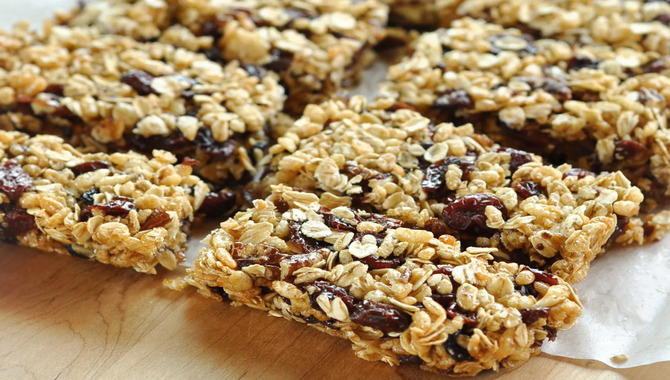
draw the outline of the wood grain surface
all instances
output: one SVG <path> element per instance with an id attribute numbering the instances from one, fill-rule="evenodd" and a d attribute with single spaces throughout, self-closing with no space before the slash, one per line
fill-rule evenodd
<path id="1" fill-rule="evenodd" d="M 443 375 L 427 373 L 414 368 L 394 368 L 380 363 L 366 362 L 355 357 L 347 342 L 323 334 L 306 326 L 267 316 L 264 312 L 204 299 L 192 291 L 176 292 L 162 287 L 162 275 L 150 276 L 65 256 L 61 256 L 0 244 L 0 379 L 210 379 L 432 379 L 445 379 Z M 663 379 L 670 371 L 670 362 L 622 370 L 614 370 L 600 362 L 572 360 L 542 355 L 515 369 L 480 375 L 476 379 L 584 379 Z"/>

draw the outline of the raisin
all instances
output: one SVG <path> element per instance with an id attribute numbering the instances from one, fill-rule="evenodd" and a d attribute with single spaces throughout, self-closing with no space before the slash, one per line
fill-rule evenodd
<path id="1" fill-rule="evenodd" d="M 47 88 L 42 92 L 53 94 L 60 97 L 64 96 L 64 85 L 60 84 L 51 84 L 47 86 Z"/>
<path id="2" fill-rule="evenodd" d="M 240 65 L 249 75 L 250 76 L 256 77 L 260 79 L 263 79 L 267 74 L 267 70 L 259 66 L 244 63 Z"/>
<path id="3" fill-rule="evenodd" d="M 446 224 L 451 228 L 460 231 L 465 231 L 477 234 L 490 231 L 486 224 L 487 218 L 485 214 L 486 207 L 492 206 L 499 210 L 503 213 L 503 217 L 506 218 L 506 209 L 502 202 L 496 197 L 492 195 L 479 193 L 467 195 L 448 204 L 443 208 L 442 217 Z"/>
<path id="4" fill-rule="evenodd" d="M 25 209 L 15 209 L 9 211 L 5 213 L 4 218 L 4 224 L 6 224 L 6 231 L 10 233 L 12 236 L 17 237 L 25 234 L 36 229 L 35 220 L 33 216 L 29 214 Z"/>
<path id="5" fill-rule="evenodd" d="M 404 263 L 404 259 L 400 257 L 389 259 L 385 259 L 377 257 L 372 256 L 368 256 L 359 260 L 368 266 L 370 270 L 381 269 L 396 268 Z"/>
<path id="6" fill-rule="evenodd" d="M 191 167 L 196 166 L 200 164 L 198 160 L 189 157 L 185 157 L 182 161 L 181 165 L 187 166 Z"/>
<path id="7" fill-rule="evenodd" d="M 176 131 L 167 136 L 162 136 L 158 135 L 146 137 L 132 133 L 127 134 L 126 137 L 129 147 L 137 151 L 145 153 L 151 153 L 154 149 L 164 150 L 176 153 L 186 150 L 191 150 L 195 144 L 184 137 L 181 131 L 175 130 Z"/>
<path id="8" fill-rule="evenodd" d="M 659 73 L 667 69 L 666 63 L 662 60 L 660 59 L 657 59 L 650 61 L 642 65 L 641 68 L 644 73 Z"/>
<path id="9" fill-rule="evenodd" d="M 546 91 L 556 96 L 561 102 L 565 102 L 572 99 L 572 92 L 568 85 L 567 81 L 550 78 L 546 78 L 543 82 L 541 88 Z"/>
<path id="10" fill-rule="evenodd" d="M 428 231 L 432 232 L 434 237 L 438 238 L 443 235 L 448 234 L 448 231 L 444 223 L 437 218 L 430 218 L 426 223 L 424 227 Z"/>
<path id="11" fill-rule="evenodd" d="M 219 35 L 219 25 L 214 21 L 209 20 L 211 21 L 205 21 L 202 25 L 200 29 L 199 35 L 202 36 L 215 36 Z"/>
<path id="12" fill-rule="evenodd" d="M 83 193 L 81 197 L 80 198 L 81 202 L 82 200 L 86 206 L 90 206 L 94 204 L 94 195 L 99 193 L 98 189 L 92 188 Z"/>
<path id="13" fill-rule="evenodd" d="M 550 313 L 551 308 L 541 307 L 543 308 L 531 309 L 525 309 L 519 310 L 522 316 L 522 320 L 526 325 L 530 325 L 542 318 L 547 319 Z"/>
<path id="14" fill-rule="evenodd" d="M 354 309 L 350 314 L 351 321 L 360 325 L 371 327 L 386 333 L 395 332 L 401 332 L 405 330 L 410 326 L 411 322 L 410 316 L 388 305 L 370 300 L 366 300 L 355 305 Z"/>
<path id="15" fill-rule="evenodd" d="M 200 128 L 194 141 L 200 150 L 209 156 L 210 160 L 215 161 L 224 161 L 232 155 L 239 146 L 239 142 L 233 139 L 230 139 L 223 142 L 219 142 L 214 139 L 211 130 L 208 128 Z"/>
<path id="16" fill-rule="evenodd" d="M 141 226 L 140 230 L 144 231 L 145 230 L 149 230 L 155 228 L 162 227 L 169 223 L 171 219 L 170 215 L 166 212 L 161 210 L 154 210 L 145 221 Z"/>
<path id="17" fill-rule="evenodd" d="M 422 365 L 423 361 L 419 356 L 413 355 L 399 355 L 398 357 L 400 366 L 401 365 L 405 365 L 416 366 Z"/>
<path id="18" fill-rule="evenodd" d="M 218 193 L 214 192 L 210 192 L 205 198 L 199 210 L 209 217 L 216 217 L 225 215 L 231 212 L 235 207 L 237 203 L 237 195 L 233 192 L 227 192 L 223 191 Z"/>
<path id="19" fill-rule="evenodd" d="M 293 221 L 289 223 L 289 238 L 288 245 L 296 251 L 303 253 L 307 253 L 315 251 L 323 247 L 325 243 L 312 238 L 307 237 L 300 231 L 301 225 Z"/>
<path id="20" fill-rule="evenodd" d="M 282 267 L 286 266 L 286 275 L 290 276 L 296 271 L 302 268 L 311 266 L 325 257 L 327 257 L 328 253 L 327 250 L 319 250 L 316 254 L 312 253 L 291 255 L 286 257 L 282 260 L 283 264 Z"/>
<path id="21" fill-rule="evenodd" d="M 538 281 L 543 282 L 552 286 L 560 284 L 559 283 L 558 278 L 552 274 L 536 269 L 528 267 L 524 267 L 523 270 L 527 270 L 533 273 L 535 278 L 535 281 Z"/>
<path id="22" fill-rule="evenodd" d="M 616 239 L 622 235 L 625 231 L 630 222 L 630 218 L 625 216 L 617 215 L 617 224 L 613 233 L 610 237 L 607 242 L 608 244 L 616 241 Z"/>
<path id="23" fill-rule="evenodd" d="M 356 227 L 347 222 L 322 208 L 319 213 L 324 219 L 324 223 L 330 228 L 334 230 L 339 231 L 357 232 Z"/>
<path id="24" fill-rule="evenodd" d="M 71 168 L 72 171 L 76 177 L 89 172 L 95 171 L 100 169 L 112 167 L 110 163 L 106 161 L 90 161 L 78 165 Z"/>
<path id="25" fill-rule="evenodd" d="M 458 337 L 463 334 L 460 332 L 456 332 L 458 333 L 451 334 L 444 344 L 444 347 L 446 351 L 455 361 L 459 362 L 466 361 L 470 361 L 474 359 L 469 353 L 467 349 L 458 344 Z"/>
<path id="26" fill-rule="evenodd" d="M 462 158 L 450 156 L 431 165 L 426 170 L 425 176 L 422 182 L 422 187 L 429 197 L 435 197 L 446 190 L 445 179 L 445 175 L 450 165 L 457 165 L 463 171 L 462 178 L 464 180 L 468 180 L 470 174 L 474 169 L 475 165 L 472 161 Z M 440 190 L 444 190 L 441 193 Z"/>
<path id="27" fill-rule="evenodd" d="M 289 205 L 283 198 L 279 198 L 273 201 L 273 202 L 275 206 L 280 213 L 283 213 L 289 210 Z"/>
<path id="28" fill-rule="evenodd" d="M 553 341 L 556 339 L 557 335 L 557 329 L 552 327 L 546 326 L 543 327 L 543 328 L 547 333 L 547 339 L 549 339 L 549 341 Z"/>
<path id="29" fill-rule="evenodd" d="M 407 103 L 403 102 L 396 102 L 390 107 L 388 109 L 389 112 L 394 112 L 398 110 L 405 109 L 411 110 L 412 111 L 416 111 L 415 107 Z"/>
<path id="30" fill-rule="evenodd" d="M 448 111 L 455 111 L 461 109 L 469 109 L 473 108 L 474 104 L 473 100 L 470 96 L 465 90 L 459 89 L 453 89 L 449 90 L 439 97 L 431 107 L 431 108 L 436 109 Z"/>
<path id="31" fill-rule="evenodd" d="M 455 294 L 445 294 L 445 295 L 435 293 L 431 297 L 444 308 L 449 318 L 453 319 L 458 316 L 463 317 L 464 325 L 469 326 L 475 326 L 478 324 L 478 320 L 476 312 L 472 311 L 468 311 L 464 310 L 458 305 Z"/>
<path id="32" fill-rule="evenodd" d="M 329 283 L 325 281 L 317 281 L 312 284 L 316 290 L 310 295 L 310 300 L 313 307 L 319 310 L 323 311 L 318 304 L 317 299 L 323 293 L 329 300 L 333 300 L 336 298 L 340 298 L 344 303 L 349 311 L 350 312 L 354 311 L 355 303 L 355 299 L 348 293 L 346 289 L 337 286 Z"/>
<path id="33" fill-rule="evenodd" d="M 269 70 L 277 72 L 281 72 L 287 70 L 290 66 L 292 62 L 294 57 L 293 53 L 282 50 L 275 48 L 270 52 L 271 58 L 269 63 L 264 66 Z"/>
<path id="34" fill-rule="evenodd" d="M 92 215 L 92 210 L 97 210 L 101 211 L 104 215 L 119 216 L 124 216 L 128 214 L 131 210 L 137 210 L 134 199 L 125 197 L 116 197 L 111 201 L 107 203 L 88 206 L 82 211 L 81 221 L 85 221 L 89 219 Z"/>
<path id="35" fill-rule="evenodd" d="M 530 153 L 520 150 L 509 148 L 499 148 L 495 151 L 501 153 L 506 153 L 510 154 L 510 160 L 509 169 L 511 174 L 513 174 L 523 165 L 527 163 L 532 161 L 532 156 Z"/>
<path id="36" fill-rule="evenodd" d="M 573 168 L 569 170 L 563 175 L 563 179 L 564 179 L 571 176 L 575 176 L 579 179 L 582 179 L 588 176 L 594 176 L 595 178 L 596 174 L 590 171 L 583 169 L 577 168 Z"/>
<path id="37" fill-rule="evenodd" d="M 227 300 L 229 296 L 227 292 L 221 287 L 208 287 L 212 292 L 221 296 L 222 298 L 222 300 Z"/>
<path id="38" fill-rule="evenodd" d="M 136 91 L 139 95 L 144 96 L 151 94 L 155 94 L 155 92 L 151 86 L 154 77 L 146 71 L 133 69 L 123 74 L 121 78 L 121 82 L 127 84 Z"/>
<path id="39" fill-rule="evenodd" d="M 597 69 L 600 62 L 599 60 L 583 55 L 576 55 L 568 61 L 568 70 L 573 70 L 577 71 L 586 68 L 593 69 Z"/>
<path id="40" fill-rule="evenodd" d="M 665 13 L 661 13 L 663 14 L 660 14 L 653 19 L 653 21 L 658 21 L 663 24 L 667 26 L 670 25 L 670 14 Z"/>
<path id="41" fill-rule="evenodd" d="M 638 158 L 646 156 L 648 153 L 648 149 L 643 145 L 637 142 L 630 140 L 620 140 L 615 143 L 614 157 L 618 160 L 624 160 L 632 158 Z"/>
<path id="42" fill-rule="evenodd" d="M 514 185 L 514 189 L 518 196 L 523 199 L 538 195 L 544 195 L 544 190 L 540 184 L 536 182 L 532 181 L 527 181 L 525 182 L 518 183 Z"/>
<path id="43" fill-rule="evenodd" d="M 16 201 L 22 196 L 25 191 L 32 187 L 32 179 L 28 174 L 24 172 L 21 166 L 14 160 L 9 160 L 0 166 L 0 192 L 4 193 L 11 201 Z"/>

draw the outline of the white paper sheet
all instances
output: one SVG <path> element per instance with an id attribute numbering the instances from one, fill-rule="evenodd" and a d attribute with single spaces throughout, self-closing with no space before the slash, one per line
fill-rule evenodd
<path id="1" fill-rule="evenodd" d="M 593 263 L 593 267 L 586 280 L 576 286 L 585 308 L 577 326 L 560 334 L 555 342 L 545 343 L 543 350 L 549 354 L 577 359 L 595 359 L 614 367 L 625 368 L 670 360 L 670 235 L 662 241 L 648 246 L 611 250 Z M 25 19 L 31 21 L 36 29 L 55 9 L 68 9 L 76 4 L 76 0 L 0 0 L 0 28 L 9 28 L 14 22 Z M 376 93 L 376 84 L 384 78 L 385 67 L 381 63 L 366 71 L 364 82 L 357 91 L 371 98 Z M 190 248 L 187 255 L 191 264 L 201 246 L 199 241 L 217 224 L 213 222 L 199 227 L 190 242 Z M 614 355 L 628 355 L 628 361 L 618 364 L 610 361 Z"/>

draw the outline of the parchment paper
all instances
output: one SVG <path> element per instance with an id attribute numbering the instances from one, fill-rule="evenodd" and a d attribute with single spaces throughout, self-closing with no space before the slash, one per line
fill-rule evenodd
<path id="1" fill-rule="evenodd" d="M 593 267 L 587 278 L 576 286 L 585 308 L 577 326 L 560 334 L 555 342 L 544 343 L 543 350 L 552 355 L 578 359 L 595 359 L 614 367 L 626 368 L 670 360 L 670 236 L 655 244 L 639 247 L 612 249 L 593 263 Z M 76 4 L 76 0 L 0 0 L 0 28 L 6 29 L 18 20 L 29 20 L 36 28 L 41 26 L 41 22 L 57 9 L 68 9 Z M 373 97 L 378 83 L 385 77 L 385 64 L 379 63 L 366 71 L 363 84 L 354 92 Z M 199 240 L 205 237 L 209 231 L 217 226 L 217 222 L 211 222 L 199 227 L 190 241 L 187 264 L 190 265 L 202 246 Z M 614 355 L 628 355 L 628 361 L 618 364 L 610 360 Z"/>

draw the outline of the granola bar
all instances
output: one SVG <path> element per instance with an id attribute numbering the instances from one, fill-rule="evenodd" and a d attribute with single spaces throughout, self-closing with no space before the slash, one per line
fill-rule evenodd
<path id="1" fill-rule="evenodd" d="M 388 81 L 382 85 L 381 96 L 394 98 L 438 120 L 472 121 L 479 130 L 485 132 L 503 144 L 540 153 L 554 162 L 568 162 L 595 172 L 620 170 L 647 194 L 670 195 L 670 136 L 667 130 L 669 87 L 670 58 L 657 53 L 597 45 L 571 45 L 561 41 L 543 39 L 537 40 L 518 30 L 467 18 L 453 22 L 453 27 L 422 35 L 414 46 L 414 54 L 389 69 Z"/>
<path id="2" fill-rule="evenodd" d="M 25 131 L 31 133 L 54 133 L 63 136 L 75 146 L 87 146 L 96 151 L 134 150 L 150 154 L 153 149 L 168 150 L 182 157 L 190 157 L 199 160 L 198 173 L 209 180 L 220 182 L 241 180 L 256 172 L 268 143 L 268 127 L 283 107 L 284 91 L 274 74 L 263 75 L 232 62 L 223 67 L 200 54 L 161 43 L 139 43 L 130 38 L 116 35 L 101 35 L 93 28 L 70 28 L 59 26 L 47 29 L 45 36 L 35 36 L 21 29 L 2 35 L 0 58 L 0 129 Z"/>
<path id="3" fill-rule="evenodd" d="M 332 1 L 308 0 L 297 2 L 289 0 L 174 0 L 114 1 L 104 0 L 80 8 L 59 18 L 59 22 L 72 26 L 93 25 L 104 31 L 116 33 L 144 34 L 153 35 L 152 29 L 162 30 L 159 41 L 207 52 L 210 57 L 227 61 L 235 60 L 279 73 L 289 95 L 287 109 L 299 112 L 306 104 L 321 101 L 358 81 L 363 68 L 369 64 L 374 56 L 371 48 L 384 38 L 388 8 L 375 0 L 336 0 Z M 168 13 L 176 26 L 163 23 L 164 17 L 159 17 L 154 29 L 143 24 L 148 18 L 135 11 L 152 7 Z"/>
<path id="4" fill-rule="evenodd" d="M 191 174 L 192 168 L 188 165 L 175 165 L 177 159 L 171 153 L 155 150 L 152 159 L 136 153 L 84 154 L 55 136 L 43 135 L 31 137 L 23 133 L 0 131 L 0 241 L 98 261 L 120 267 L 131 267 L 140 272 L 155 273 L 158 265 L 172 270 L 184 259 L 188 231 L 196 210 L 201 206 L 209 192 L 207 185 Z"/>
<path id="5" fill-rule="evenodd" d="M 265 178 L 268 184 L 284 184 L 318 194 L 329 208 L 343 206 L 375 211 L 430 230 L 437 236 L 448 233 L 473 246 L 498 248 L 497 257 L 539 267 L 573 283 L 586 277 L 591 262 L 610 239 L 625 242 L 642 241 L 644 232 L 640 221 L 630 219 L 638 213 L 643 195 L 621 172 L 596 174 L 564 164 L 557 167 L 543 165 L 540 157 L 523 151 L 494 145 L 488 137 L 474 133 L 471 123 L 456 128 L 452 123 L 432 124 L 429 119 L 414 111 L 402 108 L 391 99 L 381 99 L 367 106 L 364 97 L 357 96 L 349 100 L 335 100 L 307 107 L 304 114 L 270 151 L 274 156 L 271 166 L 275 173 Z"/>
<path id="6" fill-rule="evenodd" d="M 236 303 L 268 311 L 272 315 L 307 324 L 323 332 L 350 340 L 357 356 L 367 360 L 382 361 L 392 365 L 411 363 L 421 365 L 424 369 L 462 375 L 474 375 L 483 370 L 514 366 L 539 353 L 541 344 L 547 339 L 554 340 L 557 331 L 570 328 L 581 313 L 582 306 L 570 285 L 554 275 L 514 263 L 490 262 L 492 248 L 469 248 L 462 253 L 460 242 L 451 235 L 434 236 L 432 232 L 393 219 L 340 206 L 331 210 L 320 203 L 316 195 L 278 186 L 267 200 L 256 200 L 252 208 L 226 221 L 205 239 L 208 246 L 201 251 L 194 268 L 189 269 L 185 282 L 197 288 L 201 294 L 216 299 L 229 298 Z"/>

